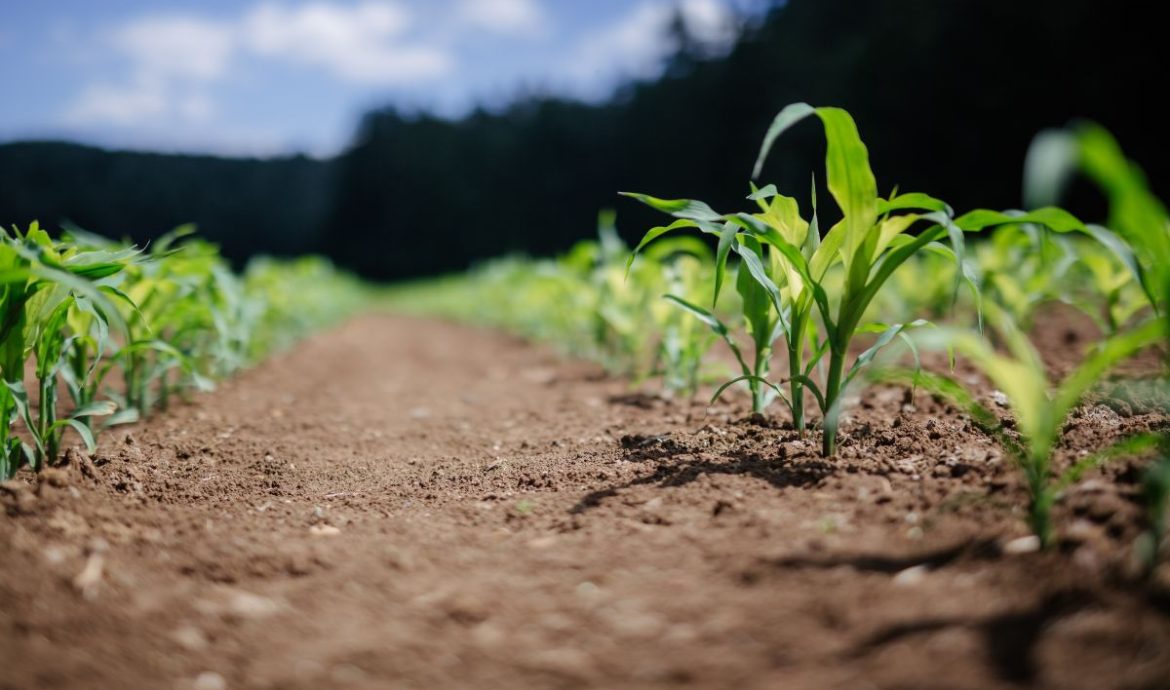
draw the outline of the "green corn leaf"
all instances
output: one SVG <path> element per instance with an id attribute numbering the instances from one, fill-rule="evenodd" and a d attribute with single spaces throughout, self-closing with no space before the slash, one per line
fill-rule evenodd
<path id="1" fill-rule="evenodd" d="M 812 106 L 804 103 L 796 103 L 785 107 L 774 119 L 767 131 L 753 168 L 752 179 L 758 179 L 764 163 L 775 141 L 784 131 L 809 116 L 817 112 Z"/>
<path id="2" fill-rule="evenodd" d="M 871 346 L 858 355 L 845 378 L 841 389 L 846 390 L 854 378 L 873 360 L 876 355 L 894 339 L 906 330 L 934 325 L 922 318 L 909 323 L 888 325 L 884 324 L 871 324 L 859 328 L 857 332 L 876 332 L 881 333 Z"/>
<path id="3" fill-rule="evenodd" d="M 95 401 L 74 410 L 70 416 L 73 418 L 80 418 L 92 416 L 103 416 L 112 415 L 117 409 L 117 405 L 110 401 Z"/>
<path id="4" fill-rule="evenodd" d="M 1069 212 L 1055 207 L 1046 207 L 1027 212 L 1018 211 L 1005 212 L 982 209 L 969 212 L 955 219 L 954 224 L 964 231 L 976 231 L 999 225 L 1033 223 L 1043 225 L 1056 232 L 1086 231 L 1084 224 Z"/>
<path id="5" fill-rule="evenodd" d="M 745 375 L 751 375 L 752 371 L 743 357 L 740 349 L 725 324 L 711 312 L 680 297 L 673 295 L 665 295 L 664 298 L 693 315 L 723 339 L 732 352 Z"/>
<path id="6" fill-rule="evenodd" d="M 765 292 L 777 314 L 783 314 L 784 308 L 780 290 L 767 274 L 760 257 L 753 249 L 745 244 L 741 244 L 736 247 L 736 251 L 741 257 L 744 266 L 746 266 L 751 277 Z"/>
<path id="7" fill-rule="evenodd" d="M 1054 205 L 1059 202 L 1061 194 L 1075 170 L 1079 159 L 1076 139 L 1069 133 L 1058 130 L 1044 130 L 1033 139 L 1025 158 L 1024 173 L 1024 194 L 1025 204 L 1030 208 Z"/>
<path id="8" fill-rule="evenodd" d="M 817 205 L 816 183 L 814 174 L 811 179 L 810 188 L 810 196 L 812 213 L 809 224 L 809 228 L 804 246 L 802 248 L 802 252 L 805 257 L 810 260 L 816 253 L 821 243 L 820 228 Z M 810 274 L 814 272 L 810 270 Z"/>
<path id="9" fill-rule="evenodd" d="M 807 361 L 803 374 L 807 378 L 811 375 L 812 371 L 821 360 L 826 352 L 828 352 L 830 344 L 829 338 L 825 338 L 820 342 L 815 344 L 808 362 Z"/>
<path id="10" fill-rule="evenodd" d="M 626 268 L 626 273 L 627 279 L 630 270 L 638 253 L 645 247 L 659 237 L 663 235 L 680 229 L 689 228 L 699 228 L 700 226 L 692 220 L 680 219 L 666 226 L 660 226 L 652 228 L 645 234 L 638 244 L 630 254 L 627 261 Z"/>
<path id="11" fill-rule="evenodd" d="M 800 247 L 805 243 L 807 234 L 809 230 L 809 224 L 800 216 L 798 202 L 793 198 L 778 194 L 773 196 L 766 209 L 756 217 L 777 230 L 785 240 L 796 247 Z"/>
<path id="12" fill-rule="evenodd" d="M 849 255 L 859 246 L 874 224 L 877 216 L 877 190 L 876 181 L 870 167 L 867 148 L 861 140 L 854 119 L 845 111 L 838 108 L 818 108 L 816 112 L 823 123 L 827 142 L 826 164 L 828 188 L 842 210 L 846 227 L 845 250 Z"/>
<path id="13" fill-rule="evenodd" d="M 821 282 L 828 271 L 836 261 L 840 259 L 840 252 L 844 242 L 847 229 L 843 221 L 832 226 L 813 253 L 812 257 L 808 262 L 810 275 L 817 283 Z"/>
<path id="14" fill-rule="evenodd" d="M 1133 276 L 1151 304 L 1157 313 L 1160 302 L 1156 293 L 1156 287 L 1150 283 L 1145 271 L 1131 247 L 1120 237 L 1109 229 L 1095 224 L 1086 224 L 1085 231 L 1106 248 L 1118 259 Z"/>
<path id="15" fill-rule="evenodd" d="M 682 298 L 675 295 L 668 294 L 663 296 L 663 298 L 675 304 L 690 313 L 702 322 L 708 326 L 716 333 L 722 337 L 726 337 L 730 334 L 725 324 L 720 320 L 711 312 Z"/>
<path id="16" fill-rule="evenodd" d="M 807 374 L 793 377 L 792 379 L 802 384 L 805 389 L 812 393 L 819 407 L 825 415 L 826 421 L 822 424 L 828 424 L 828 414 L 826 408 L 826 400 L 824 395 L 817 383 L 809 376 Z"/>
<path id="17" fill-rule="evenodd" d="M 726 390 L 733 385 L 740 382 L 750 381 L 754 381 L 766 386 L 771 389 L 776 393 L 776 397 L 781 400 L 791 409 L 791 405 L 784 391 L 777 385 L 761 377 L 749 374 L 745 374 L 734 378 L 720 385 L 711 397 L 710 402 L 712 404 L 717 401 Z"/>
<path id="18" fill-rule="evenodd" d="M 134 408 L 121 409 L 109 416 L 103 421 L 106 428 L 118 425 L 131 424 L 140 421 L 140 414 L 138 410 Z"/>
<path id="19" fill-rule="evenodd" d="M 753 190 L 751 194 L 746 197 L 748 200 L 763 201 L 779 194 L 777 187 L 773 184 L 769 184 L 763 187 L 757 189 L 754 184 L 751 185 Z M 768 204 L 760 204 L 761 210 L 766 210 Z"/>
<path id="20" fill-rule="evenodd" d="M 715 264 L 714 291 L 712 302 L 712 309 L 717 304 L 726 275 L 726 267 L 729 255 L 736 240 L 737 228 L 735 224 L 728 222 L 723 227 L 718 243 Z"/>
<path id="21" fill-rule="evenodd" d="M 714 257 L 709 246 L 698 237 L 683 235 L 661 240 L 643 250 L 643 255 L 654 262 L 661 263 L 668 262 L 675 257 L 684 254 L 692 256 L 704 263 L 712 261 Z"/>
<path id="22" fill-rule="evenodd" d="M 678 218 L 698 221 L 721 222 L 724 218 L 704 202 L 690 199 L 662 199 L 644 194 L 628 192 L 619 192 L 619 194 L 635 199 L 653 208 Z"/>
<path id="23" fill-rule="evenodd" d="M 38 453 L 44 453 L 44 441 L 36 431 L 38 427 L 32 415 L 32 411 L 27 392 L 22 382 L 16 381 L 3 381 L 4 384 L 11 394 L 11 398 L 17 410 L 18 415 L 29 431 Z M 28 453 L 28 460 L 30 464 L 35 463 L 35 454 Z"/>
<path id="24" fill-rule="evenodd" d="M 870 303 L 895 270 L 924 247 L 947 233 L 940 225 L 934 225 L 921 232 L 918 236 L 899 244 L 885 253 L 873 270 L 871 276 L 863 288 L 854 294 L 848 307 L 842 311 L 842 323 L 838 323 L 838 328 L 844 331 L 850 324 L 844 320 L 847 316 L 852 323 L 857 323 Z M 822 244 L 823 250 L 826 244 Z"/>
<path id="25" fill-rule="evenodd" d="M 1097 383 L 1105 373 L 1124 360 L 1143 349 L 1165 341 L 1168 335 L 1166 321 L 1159 318 L 1150 320 L 1133 330 L 1119 333 L 1100 343 L 1086 358 L 1060 385 L 1053 400 L 1053 414 L 1062 419 L 1067 415 L 1089 389 Z"/>
<path id="26" fill-rule="evenodd" d="M 91 454 L 96 451 L 96 441 L 93 433 L 89 426 L 80 420 L 73 418 L 68 418 L 58 422 L 53 426 L 62 425 L 66 425 L 74 429 L 82 439 L 86 447 L 87 451 Z"/>
<path id="27" fill-rule="evenodd" d="M 62 285 L 91 300 L 95 307 L 101 310 L 106 314 L 109 324 L 119 333 L 124 334 L 128 333 L 128 328 L 120 313 L 109 302 L 100 288 L 91 281 L 68 272 L 42 265 L 33 267 L 33 272 L 37 277 L 50 282 Z"/>
<path id="28" fill-rule="evenodd" d="M 829 306 L 827 294 L 821 284 L 821 276 L 814 280 L 815 273 L 810 269 L 810 264 L 798 248 L 787 242 L 777 231 L 753 216 L 746 214 L 739 214 L 731 219 L 749 231 L 756 239 L 769 245 L 781 253 L 786 261 L 786 266 L 796 271 L 811 291 L 815 300 L 827 319 L 829 315 Z M 828 247 L 831 251 L 833 241 L 828 236 L 818 252 Z M 832 322 L 830 318 L 827 322 L 831 330 Z"/>
<path id="29" fill-rule="evenodd" d="M 953 211 L 949 205 L 942 201 L 923 193 L 907 193 L 893 196 L 890 200 L 882 199 L 877 199 L 877 212 L 879 216 L 888 214 L 894 211 L 903 210 L 920 210 L 942 212 L 953 216 Z"/>

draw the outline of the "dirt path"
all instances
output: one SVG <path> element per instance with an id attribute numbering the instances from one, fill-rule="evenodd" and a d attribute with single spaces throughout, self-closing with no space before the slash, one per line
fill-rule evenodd
<path id="1" fill-rule="evenodd" d="M 0 495 L 9 516 L 0 518 L 0 688 L 517 688 L 731 687 L 746 688 L 1170 688 L 1170 607 L 1166 591 L 1116 584 L 1139 519 L 1124 466 L 1118 487 L 1098 481 L 1079 486 L 1059 519 L 1069 528 L 1057 553 L 1004 555 L 1001 545 L 1025 531 L 1010 507 L 1020 492 L 993 445 L 930 399 L 909 402 L 895 389 L 867 392 L 853 416 L 839 460 L 824 462 L 792 432 L 744 419 L 740 403 L 710 408 L 630 395 L 626 384 L 502 335 L 425 321 L 369 316 L 316 338 L 144 426 L 107 435 L 91 475 L 79 463 L 30 487 L 9 483 Z M 1077 421 L 1093 439 L 1151 423 L 1094 407 Z"/>

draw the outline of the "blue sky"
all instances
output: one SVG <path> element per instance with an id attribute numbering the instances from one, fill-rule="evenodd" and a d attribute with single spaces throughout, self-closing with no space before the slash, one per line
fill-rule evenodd
<path id="1" fill-rule="evenodd" d="M 602 98 L 623 78 L 653 76 L 669 46 L 662 39 L 662 30 L 677 5 L 695 33 L 716 44 L 729 42 L 732 10 L 753 10 L 760 3 L 749 0 L 0 0 L 0 139 L 63 138 L 113 147 L 263 156 L 297 151 L 322 156 L 339 152 L 351 138 L 359 115 L 371 107 L 394 103 L 404 107 L 457 115 L 475 103 L 498 104 L 523 91 L 550 91 L 590 99 Z"/>

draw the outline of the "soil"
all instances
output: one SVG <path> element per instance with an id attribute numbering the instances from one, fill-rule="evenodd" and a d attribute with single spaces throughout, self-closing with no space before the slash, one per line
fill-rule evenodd
<path id="1" fill-rule="evenodd" d="M 1047 552 L 1028 550 L 1024 491 L 1002 451 L 951 407 L 928 396 L 880 386 L 863 392 L 846 415 L 839 457 L 822 460 L 815 432 L 802 439 L 782 418 L 751 417 L 740 393 L 712 406 L 642 393 L 596 369 L 498 333 L 432 321 L 373 315 L 318 336 L 150 422 L 109 432 L 92 461 L 73 450 L 68 467 L 2 484 L 0 528 L 0 688 L 234 689 L 239 688 L 1170 688 L 1170 571 L 1164 568 L 1148 582 L 1135 577 L 1131 545 L 1144 526 L 1138 486 L 1141 462 L 1124 462 L 1084 478 L 1057 507 L 1058 545 Z M 1165 424 L 1151 406 L 1090 404 L 1069 425 L 1061 462 L 1127 433 Z M 1078 328 L 1039 328 L 1053 369 L 1066 368 L 1085 338 Z"/>

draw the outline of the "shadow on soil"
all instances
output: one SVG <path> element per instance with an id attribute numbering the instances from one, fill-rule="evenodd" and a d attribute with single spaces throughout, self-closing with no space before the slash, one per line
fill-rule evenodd
<path id="1" fill-rule="evenodd" d="M 977 631 L 983 639 L 989 657 L 1001 679 L 1012 683 L 1029 684 L 1035 681 L 1038 672 L 1033 651 L 1046 626 L 1057 619 L 1087 608 L 1095 602 L 1093 595 L 1084 591 L 1074 590 L 1052 593 L 1030 609 L 1009 612 L 982 618 L 940 618 L 900 623 L 878 631 L 857 645 L 848 655 L 854 658 L 866 656 L 888 645 L 915 636 L 935 633 L 942 630 L 959 627 Z"/>
<path id="2" fill-rule="evenodd" d="M 765 458 L 756 453 L 734 452 L 724 455 L 722 460 L 696 459 L 673 461 L 677 455 L 688 451 L 666 437 L 627 437 L 622 440 L 629 459 L 638 461 L 660 460 L 653 473 L 627 482 L 588 493 L 569 510 L 570 514 L 581 514 L 599 506 L 604 499 L 617 495 L 622 489 L 643 485 L 656 484 L 661 487 L 677 487 L 686 485 L 705 475 L 746 475 L 766 481 L 777 488 L 802 487 L 814 486 L 836 470 L 833 466 L 821 460 L 802 459 L 796 462 L 779 458 Z"/>
<path id="3" fill-rule="evenodd" d="M 895 574 L 912 567 L 923 566 L 933 570 L 947 565 L 961 558 L 966 558 L 983 560 L 997 558 L 1002 554 L 995 538 L 974 540 L 968 539 L 953 545 L 906 555 L 856 554 L 833 554 L 822 556 L 794 556 L 766 561 L 768 565 L 786 569 L 834 569 L 845 565 L 857 571 L 887 574 Z"/>

